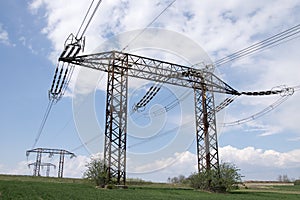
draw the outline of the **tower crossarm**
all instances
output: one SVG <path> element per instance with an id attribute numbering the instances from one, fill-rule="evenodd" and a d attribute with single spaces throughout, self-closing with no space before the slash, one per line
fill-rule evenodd
<path id="1" fill-rule="evenodd" d="M 111 51 L 109 52 L 105 52 L 74 57 L 61 57 L 60 60 L 61 61 L 106 72 L 108 72 L 112 69 L 108 67 L 114 62 L 115 73 L 117 73 L 119 68 L 120 74 L 125 68 L 128 72 L 128 76 L 136 78 L 144 79 L 156 82 L 160 82 L 179 86 L 197 89 L 202 89 L 204 85 L 208 91 L 222 93 L 237 95 L 241 94 L 231 87 L 215 75 L 209 71 L 204 69 L 196 69 L 191 67 L 155 59 L 135 55 L 116 51 Z"/>
<path id="2" fill-rule="evenodd" d="M 69 151 L 61 149 L 57 149 L 43 148 L 37 148 L 29 150 L 28 151 L 27 149 L 26 154 L 28 157 L 30 153 L 41 153 L 41 154 L 43 153 L 51 155 L 58 154 L 70 155 L 71 157 L 75 157 L 77 156 L 73 153 Z"/>
<path id="3" fill-rule="evenodd" d="M 41 161 L 40 166 L 44 167 L 42 166 L 50 166 L 56 168 L 56 165 L 55 165 L 51 163 L 46 163 L 42 162 Z M 32 163 L 28 164 L 28 166 L 31 166 L 37 164 L 35 163 Z"/>

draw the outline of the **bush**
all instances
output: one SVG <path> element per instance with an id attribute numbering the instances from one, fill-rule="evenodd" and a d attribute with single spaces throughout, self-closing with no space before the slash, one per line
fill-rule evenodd
<path id="1" fill-rule="evenodd" d="M 191 186 L 192 187 L 196 189 L 207 190 L 215 192 L 222 192 L 229 191 L 236 188 L 236 184 L 241 181 L 241 176 L 238 172 L 239 170 L 235 165 L 228 163 L 222 163 L 220 166 L 220 171 L 213 169 L 205 172 L 197 173 L 192 174 L 189 178 Z"/>
<path id="2" fill-rule="evenodd" d="M 107 179 L 106 166 L 103 160 L 98 158 L 91 158 L 91 160 L 90 162 L 86 164 L 87 169 L 84 173 L 84 177 L 92 181 L 98 186 L 104 187 L 107 183 Z"/>
<path id="3" fill-rule="evenodd" d="M 294 185 L 300 185 L 300 178 L 299 180 L 295 180 Z"/>

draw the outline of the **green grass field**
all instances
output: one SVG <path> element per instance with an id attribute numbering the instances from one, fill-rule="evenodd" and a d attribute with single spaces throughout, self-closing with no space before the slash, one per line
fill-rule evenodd
<path id="1" fill-rule="evenodd" d="M 225 194 L 216 194 L 194 190 L 187 187 L 181 187 L 165 184 L 151 184 L 136 186 L 130 184 L 128 189 L 114 189 L 110 190 L 106 189 L 98 189 L 91 184 L 81 179 L 63 179 L 38 177 L 16 176 L 4 176 L 0 175 L 0 199 L 40 199 L 103 199 L 122 199 L 126 200 L 143 199 L 152 199 L 150 200 L 167 199 L 175 200 L 178 199 L 192 199 L 231 200 L 250 199 L 257 200 L 274 199 L 300 200 L 300 186 L 270 186 L 261 188 L 257 187 L 253 188 L 238 190 Z"/>

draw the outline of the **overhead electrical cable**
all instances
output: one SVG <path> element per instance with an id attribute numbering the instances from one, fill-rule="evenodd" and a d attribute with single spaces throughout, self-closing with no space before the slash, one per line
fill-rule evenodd
<path id="1" fill-rule="evenodd" d="M 281 96 L 279 99 L 272 104 L 260 111 L 248 117 L 238 120 L 230 122 L 222 123 L 223 127 L 238 125 L 240 125 L 249 122 L 258 118 L 268 113 L 276 108 L 284 102 L 290 97 L 288 96 Z"/>
<path id="2" fill-rule="evenodd" d="M 176 2 L 176 0 L 173 0 L 170 4 L 166 5 L 168 6 L 164 8 L 151 22 L 136 35 L 134 36 L 132 40 L 130 40 L 126 46 L 123 46 L 125 47 L 121 50 L 124 51 L 128 48 L 130 44 L 143 34 L 146 30 L 147 29 L 161 16 L 164 12 Z"/>
<path id="3" fill-rule="evenodd" d="M 92 0 L 92 1 L 88 9 L 82 22 L 79 28 L 75 37 L 78 38 L 80 31 L 82 28 L 85 22 L 92 7 L 94 3 L 94 0 Z"/>
<path id="4" fill-rule="evenodd" d="M 240 58 L 244 57 L 262 50 L 276 46 L 296 38 L 300 36 L 295 37 L 295 35 L 299 34 L 300 32 L 300 24 L 299 24 L 295 26 L 277 34 L 257 43 L 254 44 L 246 48 L 240 50 L 230 55 L 218 60 L 213 63 L 217 66 L 219 66 Z M 247 93 L 245 92 L 242 94 L 247 95 L 255 95 L 258 93 L 249 92 Z M 175 102 L 174 105 L 178 105 L 180 100 L 181 99 L 177 99 L 178 102 Z M 259 93 L 260 95 L 264 95 L 265 94 Z"/>
<path id="5" fill-rule="evenodd" d="M 237 59 L 247 56 L 265 49 L 278 45 L 290 39 L 296 39 L 295 35 L 299 34 L 300 32 L 300 24 L 299 24 L 295 26 L 277 34 L 266 39 L 256 43 L 248 47 L 235 52 L 214 62 L 215 65 L 218 66 L 223 65 Z"/>
<path id="6" fill-rule="evenodd" d="M 32 146 L 32 149 L 35 148 L 36 145 L 39 140 L 41 135 L 46 122 L 50 113 L 52 107 L 54 103 L 54 100 L 50 100 L 48 103 L 48 105 L 46 109 L 46 111 L 43 118 L 41 122 L 41 124 L 38 131 L 37 135 Z"/>
<path id="7" fill-rule="evenodd" d="M 88 140 L 80 145 L 76 147 L 71 150 L 73 152 L 80 149 L 84 147 L 90 143 L 96 141 L 96 139 L 98 139 L 103 136 L 99 134 L 100 135 L 97 135 Z"/>
<path id="8" fill-rule="evenodd" d="M 84 105 L 87 101 L 88 100 L 88 96 L 86 96 L 80 103 L 77 107 L 76 105 L 77 110 L 76 108 L 76 112 L 73 112 L 72 117 L 71 115 L 67 121 L 66 121 L 65 125 L 61 127 L 57 132 L 56 130 L 56 133 L 54 137 L 55 137 L 59 134 L 64 131 L 64 130 L 70 123 L 71 122 L 73 121 L 74 117 L 75 116 L 79 114 L 82 110 Z M 104 77 L 104 72 L 100 77 L 98 83 L 102 81 Z"/>
<path id="9" fill-rule="evenodd" d="M 32 148 L 35 147 L 42 133 L 44 127 L 49 115 L 53 105 L 55 103 L 63 96 L 65 91 L 67 88 L 73 73 L 74 69 L 74 65 L 68 64 L 65 68 L 65 63 L 59 61 L 56 67 L 51 87 L 49 91 L 49 102 L 45 113 L 36 137 Z M 95 7 L 86 24 L 79 38 L 78 37 L 83 26 L 89 14 L 94 3 L 94 0 L 92 0 L 87 12 L 80 26 L 75 38 L 75 44 L 73 40 L 74 38 L 73 33 L 68 37 L 66 42 L 71 40 L 71 43 L 67 45 L 65 43 L 65 48 L 61 55 L 61 57 L 66 55 L 68 57 L 72 57 L 76 56 L 79 52 L 81 48 L 79 44 L 88 27 L 98 8 L 102 0 L 99 0 Z"/>
<path id="10" fill-rule="evenodd" d="M 192 121 L 189 121 L 179 126 L 177 126 L 171 129 L 159 134 L 152 137 L 147 140 L 144 140 L 142 141 L 128 146 L 128 148 L 132 148 L 132 147 L 136 146 L 149 142 L 153 140 L 167 135 L 171 133 L 174 133 L 175 130 L 185 128 L 191 127 L 193 125 Z M 97 139 L 98 139 L 103 136 L 103 135 L 100 135 L 100 134 L 93 137 L 82 144 L 76 147 L 71 150 L 73 152 L 80 149 L 93 142 Z"/>
<path id="11" fill-rule="evenodd" d="M 252 96 L 270 95 L 279 94 L 280 96 L 280 98 L 270 105 L 262 110 L 248 117 L 238 120 L 230 122 L 223 123 L 223 126 L 231 126 L 243 124 L 250 121 L 254 120 L 268 113 L 276 108 L 284 102 L 291 96 L 295 93 L 294 92 L 300 89 L 300 85 L 297 86 L 293 87 L 280 86 L 276 87 L 275 87 L 271 90 L 266 91 L 254 92 L 241 92 L 244 94 Z"/>
<path id="12" fill-rule="evenodd" d="M 174 135 L 174 132 L 178 129 L 187 128 L 192 126 L 193 125 L 192 121 L 189 121 L 179 126 L 177 126 L 173 128 L 162 133 L 156 134 L 158 135 L 153 136 L 146 140 L 141 141 L 134 144 L 128 146 L 128 150 L 129 149 L 135 146 L 141 145 L 156 139 L 161 137 L 166 136 L 169 134 L 173 133 Z"/>
<path id="13" fill-rule="evenodd" d="M 156 92 L 152 93 L 154 94 L 152 95 L 151 91 L 146 93 L 144 97 L 140 100 L 142 101 L 135 105 L 132 111 L 134 112 L 140 110 L 142 109 L 140 108 L 145 108 L 145 107 L 158 92 L 163 84 L 159 84 L 161 85 L 158 87 L 153 85 L 153 87 L 150 87 L 150 89 L 154 87 L 156 91 Z M 121 50 L 124 51 L 129 47 L 129 45 L 133 42 L 145 32 L 160 16 L 177 1 L 175 0 L 174 0 L 164 8 L 149 24 L 136 35 L 134 36 L 132 40 L 131 39 L 125 47 Z M 151 93 L 151 96 L 148 96 L 149 93 Z M 146 98 L 148 99 L 144 101 L 143 99 Z"/>
<path id="14" fill-rule="evenodd" d="M 169 103 L 165 106 L 161 108 L 157 108 L 159 109 L 153 111 L 149 113 L 144 113 L 134 119 L 135 120 L 140 119 L 142 117 L 147 117 L 151 116 L 155 117 L 163 114 L 170 111 L 174 108 L 181 102 L 185 100 L 191 93 L 189 90 L 185 90 L 185 91 Z M 171 95 L 164 99 L 168 99 Z"/>
<path id="15" fill-rule="evenodd" d="M 94 9 L 88 21 L 85 26 L 85 27 L 82 32 L 80 37 L 78 38 L 78 36 L 83 25 L 86 20 L 87 17 L 90 12 L 90 10 L 93 4 L 94 4 L 94 0 L 91 3 L 89 8 L 87 12 L 79 29 L 76 35 L 76 38 L 79 39 L 81 39 L 85 33 L 93 18 L 96 12 L 99 7 L 100 3 L 101 5 L 102 0 L 99 0 Z"/>

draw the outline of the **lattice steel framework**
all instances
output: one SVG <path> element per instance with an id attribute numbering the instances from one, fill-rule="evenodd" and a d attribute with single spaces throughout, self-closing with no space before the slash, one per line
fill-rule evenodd
<path id="1" fill-rule="evenodd" d="M 56 167 L 57 166 L 51 163 L 42 163 L 38 164 L 35 162 L 33 163 L 28 164 L 28 168 L 29 167 L 33 165 L 36 167 L 37 166 L 41 166 L 42 168 L 46 166 L 47 167 L 46 170 L 46 177 L 49 177 L 50 173 L 50 167 L 54 167 L 55 170 Z M 34 174 L 36 170 L 34 168 Z M 34 176 L 36 176 L 35 174 Z"/>
<path id="2" fill-rule="evenodd" d="M 205 88 L 202 90 L 194 90 L 195 113 L 196 123 L 197 148 L 198 162 L 198 166 L 199 172 L 203 172 L 212 168 L 219 170 L 218 146 L 217 139 L 216 120 L 214 106 L 214 96 L 212 92 L 208 92 Z"/>
<path id="3" fill-rule="evenodd" d="M 59 161 L 58 176 L 60 178 L 64 177 L 63 176 L 63 173 L 64 159 L 66 152 L 64 150 L 60 150 L 60 154 L 59 152 L 60 156 Z"/>
<path id="4" fill-rule="evenodd" d="M 125 184 L 126 178 L 126 144 L 127 122 L 127 105 L 128 67 L 128 62 L 122 60 L 121 62 L 113 58 L 108 66 L 107 96 L 106 116 L 105 135 L 105 139 L 104 160 L 107 165 L 107 176 L 109 180 L 115 181 L 119 184 Z"/>
<path id="5" fill-rule="evenodd" d="M 36 161 L 37 162 L 33 163 L 34 167 L 34 171 L 33 176 L 40 176 L 40 169 L 43 164 L 41 161 L 42 161 L 42 154 L 49 154 L 49 157 L 51 157 L 56 154 L 59 154 L 60 156 L 59 162 L 58 177 L 62 179 L 63 175 L 64 159 L 65 155 L 70 155 L 71 159 L 72 158 L 77 156 L 73 153 L 66 150 L 60 149 L 39 148 L 34 148 L 36 149 L 27 150 L 26 153 L 27 158 L 30 154 L 31 153 L 36 153 Z"/>
<path id="6" fill-rule="evenodd" d="M 115 181 L 119 184 L 125 184 L 126 176 L 126 155 L 127 113 L 127 98 L 128 76 L 138 78 L 194 89 L 195 103 L 196 130 L 198 161 L 198 168 L 199 172 L 212 169 L 219 169 L 218 149 L 214 99 L 214 92 L 237 95 L 241 94 L 224 82 L 207 69 L 196 69 L 189 67 L 168 62 L 116 51 L 106 52 L 88 55 L 73 57 L 60 57 L 60 61 L 82 66 L 106 72 L 108 72 L 106 111 L 105 142 L 104 152 L 106 165 L 108 170 L 107 173 L 109 180 Z"/>
<path id="7" fill-rule="evenodd" d="M 34 164 L 34 169 L 33 176 L 40 176 L 40 172 L 41 164 L 42 153 L 39 151 L 38 150 L 36 157 L 36 162 Z"/>

